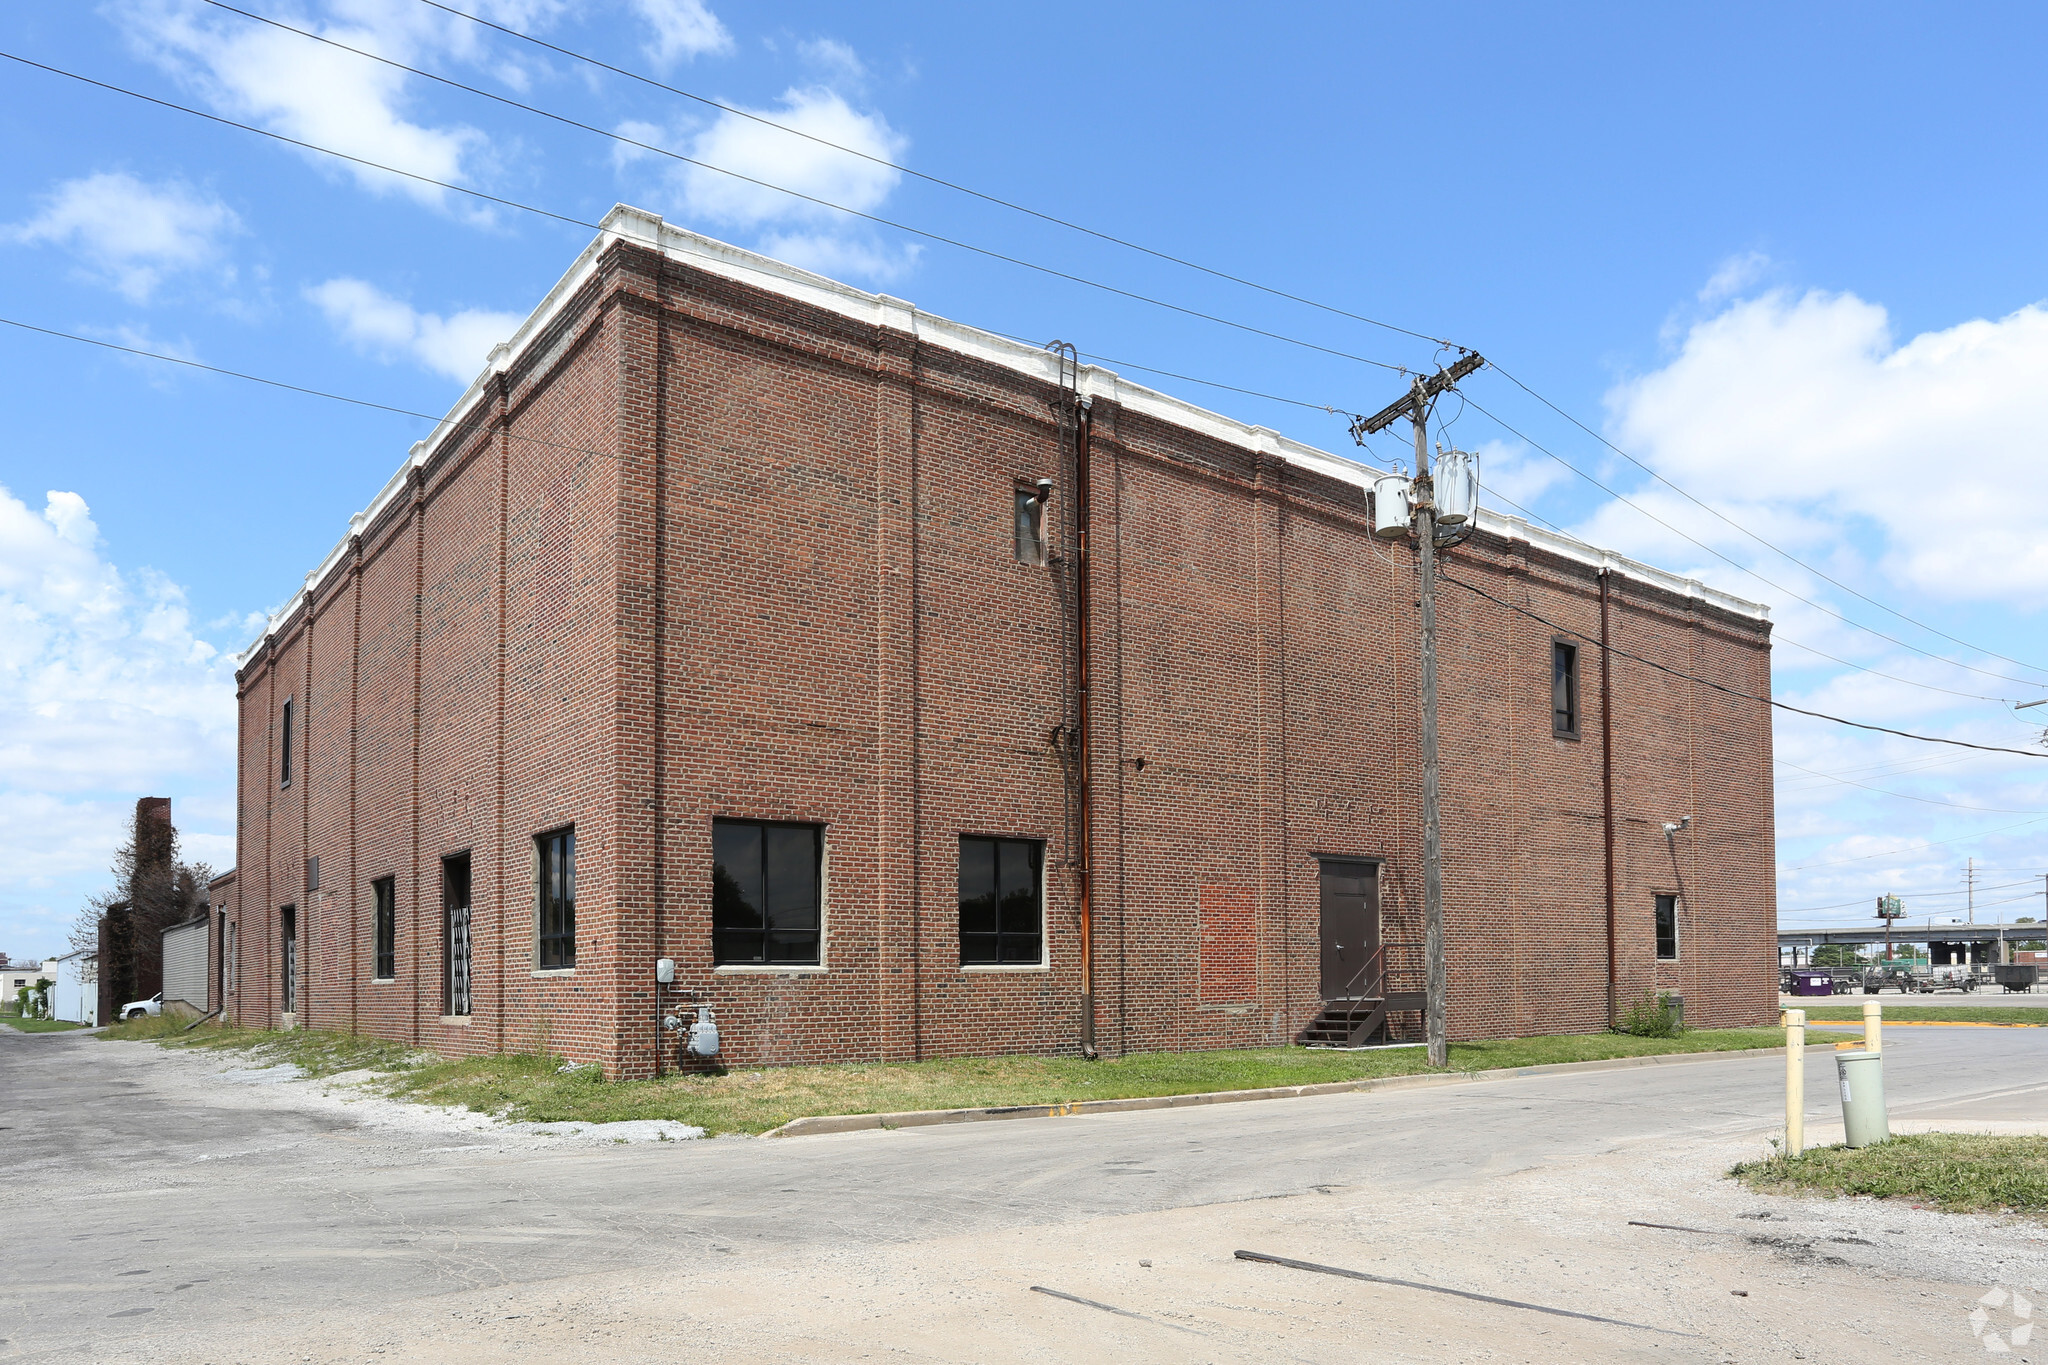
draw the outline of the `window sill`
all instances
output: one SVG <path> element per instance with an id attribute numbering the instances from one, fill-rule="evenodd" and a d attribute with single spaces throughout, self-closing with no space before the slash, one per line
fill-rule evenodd
<path id="1" fill-rule="evenodd" d="M 453 1026 L 466 1027 L 471 1024 L 472 1016 L 468 1015 L 443 1015 L 438 1018 L 438 1022 L 445 1026 Z"/>
<path id="2" fill-rule="evenodd" d="M 988 964 L 960 964 L 959 969 L 962 973 L 985 974 L 1006 974 L 1040 972 L 1050 971 L 1049 963 L 1036 963 Z"/>
<path id="3" fill-rule="evenodd" d="M 393 977 L 374 977 L 370 980 L 370 984 L 376 985 L 381 984 L 396 984 L 397 979 L 394 975 Z"/>
<path id="4" fill-rule="evenodd" d="M 568 968 L 532 969 L 529 975 L 534 978 L 552 978 L 573 977 L 575 973 L 575 967 L 566 967 Z"/>
<path id="5" fill-rule="evenodd" d="M 717 965 L 713 969 L 714 975 L 827 975 L 828 969 L 824 964 L 807 964 L 746 963 Z"/>

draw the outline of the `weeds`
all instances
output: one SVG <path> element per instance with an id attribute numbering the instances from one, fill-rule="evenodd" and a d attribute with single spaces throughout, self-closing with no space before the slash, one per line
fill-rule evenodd
<path id="1" fill-rule="evenodd" d="M 1615 1024 L 1615 1032 L 1643 1038 L 1675 1039 L 1685 1032 L 1681 1004 L 1672 996 L 1646 991 L 1630 1005 Z"/>
<path id="2" fill-rule="evenodd" d="M 2048 1137 L 1930 1133 L 1898 1136 L 1857 1150 L 1841 1146 L 1811 1149 L 1795 1157 L 1779 1151 L 1762 1160 L 1736 1165 L 1729 1174 L 1760 1192 L 1905 1199 L 1951 1212 L 2009 1211 L 2048 1220 Z"/>

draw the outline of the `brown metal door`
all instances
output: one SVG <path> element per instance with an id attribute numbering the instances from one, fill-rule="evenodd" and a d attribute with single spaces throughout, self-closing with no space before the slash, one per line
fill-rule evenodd
<path id="1" fill-rule="evenodd" d="M 1324 859 L 1320 875 L 1321 927 L 1321 995 L 1326 1000 L 1352 998 L 1371 993 L 1381 973 L 1376 966 L 1368 972 L 1368 962 L 1379 947 L 1379 911 L 1376 863 Z"/>

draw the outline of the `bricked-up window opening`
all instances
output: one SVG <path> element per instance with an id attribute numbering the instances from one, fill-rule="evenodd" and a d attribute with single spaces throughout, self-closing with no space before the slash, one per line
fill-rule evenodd
<path id="1" fill-rule="evenodd" d="M 1035 488 L 1018 487 L 1013 494 L 1014 552 L 1017 561 L 1024 565 L 1041 566 L 1046 562 L 1044 532 L 1044 501 Z"/>
<path id="2" fill-rule="evenodd" d="M 383 981 L 396 978 L 395 921 L 395 877 L 386 877 L 372 882 L 374 908 L 373 923 L 374 977 Z"/>
<path id="3" fill-rule="evenodd" d="M 280 759 L 279 768 L 281 785 L 289 785 L 293 779 L 294 737 L 294 701 L 288 697 L 282 706 L 279 747 Z"/>
<path id="4" fill-rule="evenodd" d="M 1560 640 L 1553 642 L 1552 682 L 1554 734 L 1559 737 L 1578 738 L 1580 724 L 1580 702 L 1578 669 L 1579 651 L 1575 644 Z"/>
<path id="5" fill-rule="evenodd" d="M 1654 920 L 1655 926 L 1656 956 L 1658 960 L 1677 960 L 1678 954 L 1676 911 L 1677 896 L 1669 894 L 1657 894 L 1655 898 Z"/>
<path id="6" fill-rule="evenodd" d="M 543 970 L 572 969 L 576 962 L 575 921 L 575 836 L 573 826 L 537 836 L 538 967 Z"/>
<path id="7" fill-rule="evenodd" d="M 285 906 L 280 910 L 281 978 L 281 1012 L 291 1014 L 296 1012 L 297 956 L 296 917 L 295 907 Z"/>
<path id="8" fill-rule="evenodd" d="M 1043 844 L 1038 841 L 961 837 L 959 853 L 959 896 L 960 958 L 962 965 L 1037 965 L 1043 961 Z"/>
<path id="9" fill-rule="evenodd" d="M 444 920 L 443 926 L 444 1014 L 450 1016 L 468 1016 L 471 1012 L 471 882 L 469 854 L 463 853 L 444 858 L 442 863 Z"/>
<path id="10" fill-rule="evenodd" d="M 822 825 L 720 820 L 713 822 L 714 846 L 713 894 L 714 964 L 819 965 L 820 959 Z"/>

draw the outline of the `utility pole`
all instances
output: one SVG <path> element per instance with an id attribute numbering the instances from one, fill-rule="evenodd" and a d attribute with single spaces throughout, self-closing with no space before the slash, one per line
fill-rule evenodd
<path id="1" fill-rule="evenodd" d="M 1416 472 L 1412 483 L 1413 530 L 1419 548 L 1423 809 L 1425 944 L 1425 1018 L 1428 1063 L 1436 1068 L 1448 1065 L 1447 1020 L 1447 971 L 1443 928 L 1435 606 L 1436 507 L 1428 454 L 1427 425 L 1432 400 L 1486 363 L 1478 353 L 1467 352 L 1447 370 L 1412 380 L 1409 393 L 1377 414 L 1354 424 L 1353 435 L 1363 445 L 1363 435 L 1376 433 L 1404 415 L 1412 422 Z"/>
<path id="2" fill-rule="evenodd" d="M 1967 916 L 1968 923 L 1974 924 L 1974 857 L 1966 859 L 1966 894 Z"/>

